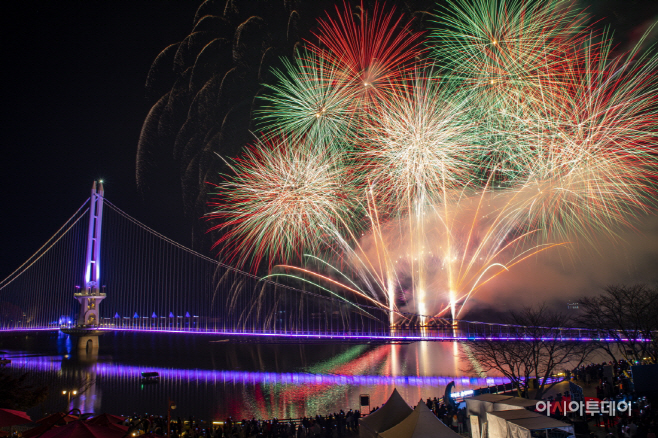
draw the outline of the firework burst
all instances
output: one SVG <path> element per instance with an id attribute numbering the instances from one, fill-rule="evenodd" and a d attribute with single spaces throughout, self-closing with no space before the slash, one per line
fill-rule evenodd
<path id="1" fill-rule="evenodd" d="M 545 99 L 545 105 L 536 108 L 526 122 L 525 141 L 535 150 L 527 167 L 527 179 L 520 189 L 523 204 L 518 211 L 528 215 L 527 223 L 543 230 L 545 235 L 571 236 L 582 235 L 593 241 L 601 229 L 614 236 L 616 226 L 620 224 L 628 225 L 628 220 L 639 212 L 648 212 L 656 205 L 654 199 L 658 165 L 655 147 L 658 137 L 658 79 L 656 75 L 658 60 L 650 50 L 639 56 L 637 49 L 615 57 L 611 56 L 611 42 L 606 41 L 598 44 L 589 44 L 584 51 L 584 61 L 570 63 L 570 73 L 562 86 L 556 89 Z"/>
<path id="2" fill-rule="evenodd" d="M 409 24 L 401 15 L 396 18 L 395 8 L 390 8 L 390 12 L 385 12 L 384 6 L 375 4 L 373 12 L 368 11 L 361 2 L 360 7 L 353 9 L 345 3 L 342 11 L 336 6 L 336 17 L 327 15 L 326 19 L 319 20 L 319 28 L 315 35 L 320 43 L 307 42 L 309 49 L 324 59 L 335 68 L 342 82 L 348 86 L 357 104 L 374 96 L 381 96 L 390 86 L 398 81 L 402 72 L 413 65 L 414 59 L 422 53 L 420 34 L 412 31 Z"/>
<path id="3" fill-rule="evenodd" d="M 282 132 L 309 137 L 315 142 L 325 142 L 334 147 L 339 142 L 326 140 L 344 138 L 352 123 L 353 111 L 351 105 L 351 94 L 349 88 L 337 76 L 336 67 L 327 63 L 325 59 L 309 51 L 297 52 L 297 56 L 292 62 L 283 58 L 284 70 L 273 69 L 274 76 L 279 80 L 276 85 L 265 85 L 270 91 L 262 97 L 263 103 L 257 115 L 260 120 L 261 127 L 270 132 Z"/>
<path id="4" fill-rule="evenodd" d="M 233 173 L 218 186 L 211 205 L 214 209 L 207 219 L 221 221 L 213 229 L 220 229 L 224 232 L 214 245 L 229 259 L 236 261 L 241 266 L 249 265 L 256 270 L 264 259 L 271 266 L 278 262 L 299 262 L 304 251 L 317 252 L 327 245 L 326 230 L 341 228 L 352 215 L 355 197 L 350 195 L 344 168 L 322 148 L 307 144 L 308 139 L 301 139 L 297 137 L 277 136 L 268 138 L 248 147 L 242 155 L 228 164 Z"/>
<path id="5" fill-rule="evenodd" d="M 431 50 L 437 62 L 442 66 L 445 79 L 455 84 L 456 92 L 472 101 L 469 118 L 481 121 L 480 139 L 484 153 L 477 158 L 487 169 L 497 168 L 500 180 L 495 183 L 509 185 L 526 169 L 531 152 L 525 141 L 519 141 L 519 129 L 509 129 L 510 122 L 526 119 L 533 108 L 545 105 L 545 98 L 564 84 L 565 60 L 582 57 L 578 50 L 585 38 L 584 25 L 588 17 L 579 11 L 569 2 L 558 0 L 457 0 L 442 7 L 437 17 L 436 25 L 431 34 Z M 485 171 L 483 175 L 486 179 L 490 173 Z"/>
<path id="6" fill-rule="evenodd" d="M 445 68 L 448 78 L 465 83 L 472 89 L 477 88 L 506 101 L 510 99 L 516 100 L 520 98 L 520 92 L 531 95 L 547 83 L 559 83 L 560 64 L 565 59 L 567 50 L 580 45 L 584 36 L 583 27 L 588 17 L 575 9 L 571 2 L 556 0 L 457 0 L 444 6 L 437 16 L 437 25 L 431 35 L 433 55 Z"/>
<path id="7" fill-rule="evenodd" d="M 472 136 L 476 131 L 475 124 L 466 118 L 468 100 L 455 102 L 451 97 L 453 91 L 432 77 L 432 69 L 414 71 L 406 83 L 372 110 L 362 130 L 362 136 L 357 146 L 354 158 L 364 178 L 369 182 L 376 193 L 378 204 L 382 202 L 389 204 L 384 208 L 378 207 L 382 211 L 390 211 L 400 215 L 407 215 L 431 205 L 436 205 L 469 184 L 477 164 L 471 161 L 477 154 Z"/>

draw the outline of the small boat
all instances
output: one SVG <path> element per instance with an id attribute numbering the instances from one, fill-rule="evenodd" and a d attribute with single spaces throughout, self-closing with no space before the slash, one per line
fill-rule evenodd
<path id="1" fill-rule="evenodd" d="M 157 372 L 143 372 L 142 371 L 141 376 L 142 374 L 141 383 L 159 383 L 160 379 L 159 373 Z"/>

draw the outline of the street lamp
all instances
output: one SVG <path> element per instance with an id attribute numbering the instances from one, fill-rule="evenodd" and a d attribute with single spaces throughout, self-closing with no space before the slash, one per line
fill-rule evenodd
<path id="1" fill-rule="evenodd" d="M 171 410 L 175 410 L 176 406 L 175 402 L 170 399 L 168 399 L 168 407 L 167 422 L 168 438 L 172 437 L 171 436 Z"/>
<path id="2" fill-rule="evenodd" d="M 62 393 L 62 395 L 67 395 L 67 410 L 70 403 L 72 396 L 76 396 L 78 393 L 78 391 L 76 390 L 63 390 Z"/>

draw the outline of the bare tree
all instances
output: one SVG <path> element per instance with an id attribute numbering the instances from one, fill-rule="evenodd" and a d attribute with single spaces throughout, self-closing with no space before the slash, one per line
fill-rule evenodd
<path id="1" fill-rule="evenodd" d="M 8 370 L 0 369 L 0 408 L 20 410 L 26 410 L 43 402 L 48 397 L 48 389 L 46 386 L 36 385 L 32 382 L 29 373 L 13 373 Z"/>
<path id="2" fill-rule="evenodd" d="M 586 343 L 571 340 L 567 337 L 563 337 L 564 329 L 571 326 L 571 320 L 567 315 L 547 309 L 545 305 L 537 307 L 528 307 L 519 312 L 511 312 L 508 322 L 513 327 L 516 334 L 506 341 L 490 338 L 468 342 L 465 349 L 472 371 L 481 372 L 498 371 L 510 380 L 522 395 L 528 396 L 532 378 L 536 378 L 538 386 L 534 399 L 539 399 L 559 381 L 548 379 L 566 368 L 574 368 L 580 366 L 597 346 L 592 343 Z"/>
<path id="3" fill-rule="evenodd" d="M 633 285 L 631 286 L 607 286 L 601 295 L 591 298 L 582 298 L 579 302 L 580 314 L 577 318 L 577 323 L 587 328 L 598 330 L 600 338 L 611 339 L 615 342 L 600 342 L 600 346 L 616 361 L 620 356 L 630 361 L 639 360 L 648 360 L 654 363 L 658 363 L 658 291 L 643 285 Z"/>

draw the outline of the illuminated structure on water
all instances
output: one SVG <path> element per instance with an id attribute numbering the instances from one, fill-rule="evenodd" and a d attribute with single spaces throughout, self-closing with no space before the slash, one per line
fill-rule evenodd
<path id="1" fill-rule="evenodd" d="M 103 181 L 100 179 L 97 191 L 97 182 L 94 181 L 91 192 L 89 211 L 89 224 L 87 236 L 87 241 L 84 276 L 84 290 L 75 293 L 74 298 L 80 303 L 76 326 L 71 328 L 60 328 L 62 332 L 78 337 L 78 349 L 86 350 L 88 354 L 97 354 L 99 346 L 98 338 L 103 332 L 98 330 L 100 321 L 99 312 L 99 304 L 107 296 L 100 288 L 100 258 L 102 217 L 104 196 Z"/>
<path id="2" fill-rule="evenodd" d="M 98 326 L 100 318 L 98 308 L 102 300 L 106 297 L 105 293 L 100 291 L 100 260 L 101 232 L 104 190 L 102 180 L 100 180 L 98 192 L 96 182 L 93 183 L 90 200 L 90 209 L 85 271 L 85 290 L 74 295 L 80 304 L 79 314 L 77 320 L 77 326 L 90 328 Z"/>

